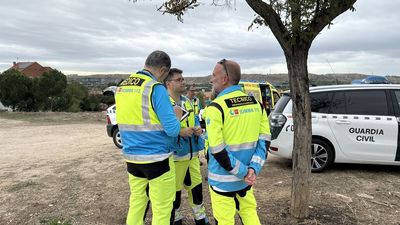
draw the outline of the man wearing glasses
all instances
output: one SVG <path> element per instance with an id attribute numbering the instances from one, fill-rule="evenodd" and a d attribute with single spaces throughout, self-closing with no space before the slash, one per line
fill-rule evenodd
<path id="1" fill-rule="evenodd" d="M 174 203 L 174 212 L 175 214 L 174 225 L 182 225 L 183 215 L 180 210 L 181 198 L 182 186 L 188 191 L 189 203 L 193 211 L 195 222 L 196 225 L 204 225 L 209 224 L 206 215 L 203 203 L 202 186 L 202 178 L 200 170 L 199 151 L 204 149 L 204 140 L 200 135 L 202 134 L 202 130 L 199 124 L 198 117 L 195 115 L 194 108 L 190 101 L 185 97 L 183 95 L 185 91 L 185 82 L 180 69 L 172 68 L 169 73 L 164 82 L 167 88 L 170 98 L 171 103 L 181 119 L 181 129 L 188 128 L 192 129 L 193 133 L 190 137 L 186 137 L 178 136 L 174 141 L 171 147 L 174 152 L 175 169 L 176 179 L 176 199 Z M 183 112 L 179 112 L 180 108 Z"/>
<path id="2" fill-rule="evenodd" d="M 258 102 L 255 98 L 244 93 L 238 83 L 241 77 L 241 73 L 239 64 L 233 61 L 223 59 L 216 64 L 210 82 L 216 97 L 211 104 L 207 107 L 206 120 L 206 127 L 208 135 L 208 142 L 209 146 L 208 151 L 209 160 L 208 165 L 208 180 L 210 187 L 210 193 L 213 212 L 214 217 L 218 225 L 235 225 L 235 214 L 237 210 L 243 225 L 259 225 L 260 223 L 257 213 L 256 206 L 256 201 L 253 192 L 253 186 L 266 158 L 266 150 L 268 149 L 270 141 L 270 133 L 268 119 L 262 104 Z"/>
<path id="3" fill-rule="evenodd" d="M 202 107 L 200 100 L 196 97 L 196 89 L 195 84 L 192 84 L 188 86 L 187 91 L 187 96 L 186 96 L 189 101 L 190 101 L 193 106 L 194 110 L 196 116 L 199 115 L 199 112 Z"/>

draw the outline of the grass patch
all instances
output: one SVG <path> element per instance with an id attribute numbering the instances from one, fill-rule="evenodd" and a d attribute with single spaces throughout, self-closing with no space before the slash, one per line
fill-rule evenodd
<path id="1" fill-rule="evenodd" d="M 57 124 L 86 123 L 105 123 L 106 117 L 104 112 L 80 112 L 76 113 L 62 112 L 0 112 L 0 118 L 5 119 L 21 121 L 29 122 L 34 123 L 48 124 L 52 125 Z"/>
<path id="2" fill-rule="evenodd" d="M 52 218 L 45 218 L 40 220 L 40 224 L 47 225 L 72 225 L 72 222 L 69 220 L 67 220 L 63 218 L 50 217 Z"/>
<path id="3" fill-rule="evenodd" d="M 10 187 L 8 191 L 10 192 L 14 192 L 18 191 L 27 187 L 37 186 L 38 184 L 37 182 L 31 181 L 23 181 L 25 182 L 21 182 Z"/>

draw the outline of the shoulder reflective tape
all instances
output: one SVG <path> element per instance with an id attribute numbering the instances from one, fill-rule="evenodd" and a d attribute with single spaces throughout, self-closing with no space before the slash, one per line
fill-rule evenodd
<path id="1" fill-rule="evenodd" d="M 257 141 L 253 141 L 255 142 L 250 142 L 234 145 L 228 145 L 230 151 L 238 151 L 246 149 L 252 149 L 256 147 L 257 143 Z"/>
<path id="2" fill-rule="evenodd" d="M 216 154 L 216 153 L 220 152 L 225 149 L 226 145 L 227 144 L 223 143 L 219 145 L 214 147 L 209 146 L 209 150 L 210 150 L 212 154 Z"/>
<path id="3" fill-rule="evenodd" d="M 137 162 L 153 162 L 162 161 L 168 158 L 173 153 L 165 153 L 163 154 L 145 155 L 131 155 L 125 154 L 123 155 L 126 160 Z"/>
<path id="4" fill-rule="evenodd" d="M 233 175 L 221 175 L 210 172 L 208 172 L 208 178 L 214 180 L 221 182 L 232 182 L 241 181 L 241 179 Z"/>
<path id="5" fill-rule="evenodd" d="M 259 137 L 260 140 L 271 141 L 271 135 L 267 134 L 260 134 Z"/>
<path id="6" fill-rule="evenodd" d="M 118 126 L 119 130 L 124 131 L 162 131 L 164 130 L 161 124 L 148 124 L 142 125 L 124 124 L 118 124 Z"/>
<path id="7" fill-rule="evenodd" d="M 157 83 L 156 82 L 152 80 L 145 85 L 142 96 L 142 117 L 145 125 L 146 124 L 150 124 L 150 108 L 149 110 L 150 105 L 149 98 L 150 92 L 152 89 L 153 84 Z"/>

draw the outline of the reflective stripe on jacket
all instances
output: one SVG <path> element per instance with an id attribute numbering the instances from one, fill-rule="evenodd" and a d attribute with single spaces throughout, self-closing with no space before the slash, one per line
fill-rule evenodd
<path id="1" fill-rule="evenodd" d="M 206 120 L 206 124 L 209 148 L 208 149 L 209 160 L 208 169 L 208 180 L 211 186 L 216 187 L 218 190 L 231 191 L 241 190 L 248 185 L 244 182 L 244 177 L 247 173 L 249 167 L 253 168 L 258 175 L 266 158 L 266 147 L 270 140 L 270 133 L 268 119 L 264 109 L 260 103 L 253 97 L 248 95 L 241 91 L 240 86 L 235 85 L 227 88 L 219 94 L 217 98 L 207 107 Z M 224 158 L 224 165 L 221 165 L 221 158 Z M 220 157 L 218 162 L 216 157 Z"/>
<path id="2" fill-rule="evenodd" d="M 201 136 L 197 136 L 193 134 L 190 138 L 188 137 L 183 137 L 179 136 L 173 140 L 173 144 L 171 146 L 171 150 L 174 151 L 174 157 L 175 161 L 189 160 L 194 157 L 198 156 L 198 152 L 204 149 L 204 138 Z M 180 103 L 175 102 L 170 96 L 170 99 L 172 106 L 178 105 L 184 108 L 189 112 L 189 116 L 185 118 L 185 119 L 181 121 L 181 128 L 200 126 L 198 119 L 195 115 L 192 104 L 190 102 L 186 97 L 180 95 Z"/>
<path id="3" fill-rule="evenodd" d="M 168 104 L 162 109 L 164 114 L 162 117 L 156 114 L 157 109 L 154 104 L 153 100 L 158 98 L 154 95 L 165 95 L 164 99 L 168 102 L 168 96 L 165 87 L 161 86 L 149 72 L 145 71 L 141 71 L 132 75 L 121 83 L 117 89 L 115 96 L 116 102 L 116 117 L 121 136 L 123 147 L 123 154 L 126 161 L 134 163 L 148 163 L 165 160 L 172 154 L 168 149 L 172 139 L 166 134 L 177 136 L 180 129 L 179 122 L 175 117 L 171 106 Z M 159 118 L 172 118 L 170 130 L 166 131 Z M 153 93 L 156 86 L 160 91 Z"/>

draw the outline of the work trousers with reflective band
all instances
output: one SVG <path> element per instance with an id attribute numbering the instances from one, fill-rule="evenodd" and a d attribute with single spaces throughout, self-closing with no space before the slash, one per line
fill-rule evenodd
<path id="1" fill-rule="evenodd" d="M 171 216 L 171 212 L 175 198 L 176 189 L 175 188 L 175 167 L 172 156 L 170 158 L 160 162 L 145 164 L 138 164 L 128 163 L 128 171 L 130 190 L 131 193 L 129 209 L 126 221 L 127 225 L 143 225 L 145 216 L 146 208 L 149 200 L 151 201 L 152 213 L 152 225 L 166 225 L 170 224 L 173 218 Z M 148 186 L 148 194 L 146 194 L 146 189 Z"/>
<path id="2" fill-rule="evenodd" d="M 210 193 L 213 215 L 217 225 L 235 225 L 235 215 L 237 211 L 238 213 L 243 225 L 261 225 L 258 215 L 257 216 L 256 201 L 253 192 L 253 190 L 250 186 L 242 190 L 233 192 L 222 192 L 214 191 L 210 186 Z"/>
<path id="3" fill-rule="evenodd" d="M 200 168 L 200 162 L 197 156 L 189 160 L 179 161 L 175 161 L 176 185 L 176 199 L 174 203 L 175 217 L 175 223 L 183 219 L 183 216 L 180 210 L 181 200 L 181 192 L 183 187 L 187 190 L 189 203 L 193 211 L 194 216 L 196 225 L 200 225 L 205 224 L 208 222 L 205 211 L 205 208 L 203 204 L 202 185 L 202 178 Z"/>

